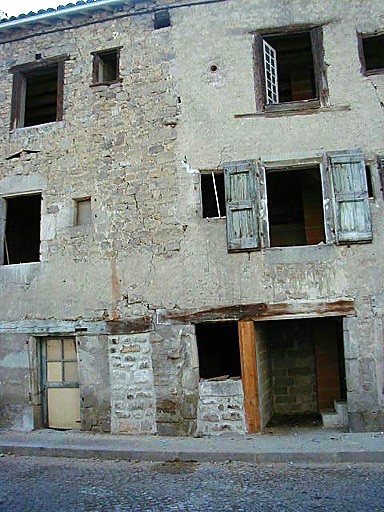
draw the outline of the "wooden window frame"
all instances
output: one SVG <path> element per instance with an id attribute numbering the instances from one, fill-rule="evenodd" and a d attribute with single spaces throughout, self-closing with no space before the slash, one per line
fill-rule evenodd
<path id="1" fill-rule="evenodd" d="M 10 127 L 11 131 L 15 129 L 24 127 L 25 116 L 26 82 L 28 74 L 57 64 L 57 87 L 56 110 L 56 118 L 54 122 L 61 121 L 63 117 L 64 83 L 65 61 L 69 59 L 68 54 L 55 57 L 19 65 L 14 66 L 9 70 L 13 75 L 12 104 L 11 113 L 11 120 Z M 28 128 L 45 124 L 49 124 L 48 122 L 29 126 Z"/>
<path id="2" fill-rule="evenodd" d="M 93 57 L 92 70 L 92 82 L 90 86 L 93 87 L 103 85 L 110 85 L 116 83 L 122 82 L 123 79 L 120 75 L 120 52 L 123 46 L 111 48 L 105 50 L 90 52 Z M 99 81 L 99 71 L 102 64 L 102 56 L 112 53 L 116 53 L 116 62 L 115 79 L 110 81 Z"/>
<path id="3" fill-rule="evenodd" d="M 254 34 L 253 44 L 256 109 L 259 112 L 272 112 L 314 109 L 328 106 L 329 102 L 329 96 L 325 65 L 322 27 L 316 26 L 305 27 L 287 28 L 276 29 L 269 31 L 265 31 Z M 269 36 L 288 36 L 307 32 L 310 34 L 313 63 L 313 69 L 315 77 L 316 98 L 298 101 L 275 103 L 268 103 L 265 78 L 263 40 Z"/>
<path id="4" fill-rule="evenodd" d="M 379 68 L 372 70 L 366 70 L 366 61 L 364 51 L 363 43 L 363 39 L 371 37 L 375 37 L 384 36 L 384 33 L 362 33 L 358 32 L 357 35 L 358 52 L 361 65 L 361 75 L 366 76 L 379 75 L 384 74 L 384 68 Z"/>

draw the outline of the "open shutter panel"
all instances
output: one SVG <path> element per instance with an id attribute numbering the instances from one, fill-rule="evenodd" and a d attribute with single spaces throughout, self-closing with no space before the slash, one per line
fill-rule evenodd
<path id="1" fill-rule="evenodd" d="M 266 104 L 275 104 L 279 103 L 278 83 L 277 66 L 277 55 L 276 50 L 263 39 L 263 46 L 264 68 L 265 79 L 266 99 Z"/>
<path id="2" fill-rule="evenodd" d="M 258 222 L 257 199 L 257 188 L 256 165 L 255 161 L 242 161 L 224 164 L 225 172 L 226 209 L 227 221 L 227 233 L 228 251 L 238 251 L 251 250 L 259 248 Z"/>
<path id="3" fill-rule="evenodd" d="M 336 239 L 338 243 L 370 241 L 372 238 L 371 214 L 366 177 L 364 155 L 359 151 L 344 151 L 346 152 L 331 153 L 330 155 L 333 189 L 336 235 Z"/>

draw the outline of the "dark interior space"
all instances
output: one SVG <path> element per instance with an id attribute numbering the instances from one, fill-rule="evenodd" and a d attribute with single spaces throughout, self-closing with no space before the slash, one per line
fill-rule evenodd
<path id="1" fill-rule="evenodd" d="M 31 195 L 6 199 L 7 206 L 6 215 L 6 225 L 4 245 L 4 264 L 14 264 L 32 262 L 39 262 L 40 236 L 41 195 Z"/>
<path id="2" fill-rule="evenodd" d="M 271 247 L 305 245 L 315 245 L 325 240 L 321 179 L 318 167 L 305 169 L 281 170 L 267 170 L 267 189 L 270 241 Z"/>
<path id="3" fill-rule="evenodd" d="M 345 363 L 343 345 L 343 327 L 342 318 L 336 317 L 303 320 L 293 320 L 278 322 L 268 322 L 267 326 L 268 346 L 273 393 L 273 413 L 267 425 L 269 427 L 281 426 L 292 427 L 299 426 L 304 427 L 321 426 L 321 411 L 334 410 L 334 400 L 346 400 Z"/>
<path id="4" fill-rule="evenodd" d="M 57 115 L 57 93 L 58 71 L 58 64 L 45 67 L 26 74 L 25 116 L 24 119 L 24 126 L 31 126 L 56 121 Z"/>
<path id="5" fill-rule="evenodd" d="M 233 377 L 241 377 L 240 353 L 239 348 L 238 327 L 237 322 L 216 322 L 214 323 L 204 323 L 196 325 L 196 334 L 199 358 L 200 378 L 207 379 L 224 376 Z"/>
<path id="6" fill-rule="evenodd" d="M 155 30 L 163 28 L 168 27 L 171 25 L 169 10 L 163 10 L 155 12 L 154 17 L 154 28 Z"/>
<path id="7" fill-rule="evenodd" d="M 99 67 L 99 82 L 102 83 L 110 82 L 114 81 L 118 79 L 118 66 L 117 62 L 118 58 L 116 49 L 112 51 L 99 54 L 99 60 L 100 58 Z"/>
<path id="8" fill-rule="evenodd" d="M 223 217 L 226 215 L 225 198 L 224 177 L 224 173 L 213 173 L 201 174 L 201 191 L 202 195 L 203 217 L 206 218 Z M 216 192 L 214 191 L 216 186 Z M 217 198 L 215 197 L 217 192 Z"/>
<path id="9" fill-rule="evenodd" d="M 264 39 L 277 51 L 277 67 L 279 98 L 279 102 L 287 102 L 308 100 L 317 98 L 317 94 L 313 63 L 312 47 L 310 33 L 306 32 L 297 34 L 278 36 L 269 36 Z"/>
<path id="10" fill-rule="evenodd" d="M 380 70 L 384 69 L 384 35 L 378 35 L 376 36 L 371 36 L 363 37 L 363 47 L 366 69 L 367 71 Z"/>

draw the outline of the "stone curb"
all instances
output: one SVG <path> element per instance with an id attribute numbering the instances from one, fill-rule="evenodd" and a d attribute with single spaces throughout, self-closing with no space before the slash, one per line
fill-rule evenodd
<path id="1" fill-rule="evenodd" d="M 236 461 L 260 463 L 347 463 L 384 463 L 384 451 L 347 451 L 325 452 L 256 452 L 234 451 L 190 451 L 184 450 L 176 451 L 121 449 L 116 450 L 107 448 L 100 449 L 96 448 L 83 448 L 67 446 L 55 447 L 19 445 L 0 445 L 0 453 L 5 454 L 23 456 L 41 456 L 86 459 L 151 461 L 156 462 L 194 461 L 199 462 L 213 462 Z"/>

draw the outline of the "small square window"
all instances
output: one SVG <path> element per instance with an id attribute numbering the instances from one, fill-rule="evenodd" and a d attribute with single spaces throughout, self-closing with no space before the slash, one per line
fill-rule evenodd
<path id="1" fill-rule="evenodd" d="M 34 195 L 20 196 L 3 199 L 5 208 L 5 220 L 2 244 L 3 244 L 3 265 L 26 263 L 39 261 L 40 245 L 41 195 Z"/>
<path id="2" fill-rule="evenodd" d="M 209 173 L 201 173 L 201 188 L 202 200 L 203 218 L 223 218 L 226 216 L 225 199 L 224 177 L 224 173 L 219 171 L 213 171 Z"/>
<path id="3" fill-rule="evenodd" d="M 114 82 L 120 80 L 119 71 L 119 59 L 120 49 L 112 49 L 109 50 L 98 52 L 93 53 L 93 84 L 106 84 Z"/>
<path id="4" fill-rule="evenodd" d="M 380 72 L 384 73 L 384 34 L 379 35 L 369 36 L 362 36 L 362 53 L 361 58 L 363 66 L 363 70 L 368 74 L 376 72 Z"/>
<path id="5" fill-rule="evenodd" d="M 11 128 L 25 127 L 38 125 L 61 120 L 63 112 L 63 94 L 64 72 L 64 62 L 57 62 L 50 65 L 44 65 L 42 60 L 41 62 L 18 67 L 14 72 L 13 85 Z"/>
<path id="6" fill-rule="evenodd" d="M 75 226 L 79 226 L 92 224 L 91 198 L 84 198 L 75 200 L 76 211 L 75 212 Z"/>
<path id="7" fill-rule="evenodd" d="M 171 26 L 171 22 L 170 17 L 169 10 L 163 10 L 155 12 L 154 17 L 154 28 L 155 30 Z"/>

